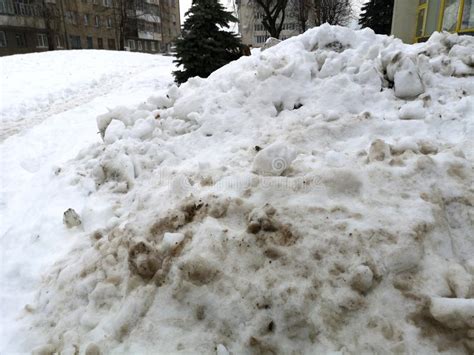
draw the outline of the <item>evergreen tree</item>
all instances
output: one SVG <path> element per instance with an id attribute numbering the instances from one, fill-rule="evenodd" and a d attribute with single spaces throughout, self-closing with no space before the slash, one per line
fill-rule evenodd
<path id="1" fill-rule="evenodd" d="M 178 39 L 176 44 L 177 58 L 175 61 L 178 65 L 183 65 L 184 69 L 173 72 L 176 83 L 182 83 L 195 76 L 206 78 L 214 71 L 241 56 L 241 45 L 240 41 L 234 34 L 223 29 L 229 27 L 229 23 L 239 21 L 229 12 L 225 11 L 223 7 L 218 0 L 193 0 L 191 8 L 186 14 L 187 18 L 184 24 L 182 38 Z"/>
<path id="2" fill-rule="evenodd" d="M 384 34 L 389 35 L 391 31 L 392 17 L 393 12 L 394 0 L 370 0 L 362 6 L 361 15 L 359 21 L 359 23 L 363 28 L 367 27 L 371 28 L 375 33 L 380 34 Z"/>

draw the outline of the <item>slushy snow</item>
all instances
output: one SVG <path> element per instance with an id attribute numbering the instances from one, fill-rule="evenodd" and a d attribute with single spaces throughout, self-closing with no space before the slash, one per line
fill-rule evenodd
<path id="1" fill-rule="evenodd" d="M 48 269 L 36 297 L 20 316 L 23 328 L 10 349 L 69 354 L 81 353 L 327 354 L 407 354 L 466 354 L 473 351 L 474 249 L 474 148 L 474 69 L 472 59 L 473 37 L 436 33 L 425 43 L 410 46 L 367 29 L 360 31 L 324 25 L 221 68 L 206 79 L 195 78 L 133 107 L 118 107 L 96 118 L 102 141 L 83 149 L 72 162 L 64 163 L 51 179 L 69 183 L 86 195 L 87 211 L 79 212 L 83 225 L 71 230 L 76 242 L 69 252 Z"/>

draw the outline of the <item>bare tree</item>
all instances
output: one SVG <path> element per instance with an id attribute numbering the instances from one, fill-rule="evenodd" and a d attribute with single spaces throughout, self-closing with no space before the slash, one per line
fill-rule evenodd
<path id="1" fill-rule="evenodd" d="M 125 50 L 125 35 L 127 24 L 129 21 L 129 15 L 133 14 L 132 10 L 135 5 L 133 0 L 114 0 L 113 5 L 113 9 L 115 26 L 116 36 L 118 43 L 118 50 Z"/>
<path id="2" fill-rule="evenodd" d="M 323 24 L 328 23 L 332 25 L 346 25 L 351 18 L 352 12 L 352 5 L 350 0 L 314 0 L 314 13 L 315 25 L 318 26 Z"/>
<path id="3" fill-rule="evenodd" d="M 286 14 L 286 10 L 289 0 L 254 0 L 256 4 L 256 11 L 261 10 L 263 13 L 262 24 L 266 30 L 267 30 L 271 37 L 279 38 L 280 34 L 282 30 L 285 19 Z"/>
<path id="4" fill-rule="evenodd" d="M 305 32 L 308 27 L 308 23 L 312 6 L 313 0 L 289 0 L 289 4 L 290 12 L 291 16 L 297 19 L 299 32 L 301 33 Z"/>
<path id="5" fill-rule="evenodd" d="M 46 29 L 47 34 L 48 46 L 48 50 L 55 50 L 55 37 L 59 35 L 62 31 L 61 26 L 64 19 L 60 10 L 55 4 L 48 3 L 43 0 L 41 7 Z"/>

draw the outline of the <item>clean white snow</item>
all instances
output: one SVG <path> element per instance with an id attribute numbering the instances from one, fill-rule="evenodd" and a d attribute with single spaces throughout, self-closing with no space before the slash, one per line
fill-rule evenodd
<path id="1" fill-rule="evenodd" d="M 411 46 L 369 30 L 357 31 L 325 25 L 223 67 L 206 80 L 197 78 L 133 106 L 119 101 L 116 108 L 97 117 L 97 131 L 90 146 L 82 149 L 73 161 L 56 163 L 59 167 L 38 183 L 48 182 L 45 192 L 63 200 L 41 218 L 29 212 L 36 224 L 23 217 L 21 245 L 12 252 L 9 281 L 29 263 L 18 255 L 22 247 L 28 254 L 56 248 L 55 264 L 31 262 L 42 267 L 42 282 L 27 287 L 36 297 L 18 300 L 28 303 L 6 349 L 65 353 L 105 353 L 306 354 L 465 353 L 474 350 L 472 312 L 474 293 L 474 209 L 473 172 L 474 100 L 474 38 L 435 33 L 427 43 Z M 61 226 L 62 212 L 72 206 L 82 218 L 82 226 L 69 230 Z M 24 235 L 51 222 L 57 226 L 40 232 L 43 249 L 25 240 Z M 49 202 L 37 191 L 36 206 Z M 34 171 L 36 161 L 25 164 Z"/>
<path id="2" fill-rule="evenodd" d="M 1 78 L 2 87 L 0 113 L 1 120 L 0 133 L 0 216 L 1 259 L 0 278 L 1 332 L 0 353 L 10 353 L 18 349 L 21 340 L 13 336 L 18 325 L 17 320 L 26 304 L 30 303 L 46 270 L 66 253 L 77 240 L 77 230 L 67 230 L 62 221 L 62 212 L 71 207 L 80 211 L 86 203 L 89 192 L 75 186 L 74 182 L 55 178 L 61 173 L 61 165 L 77 155 L 80 149 L 100 142 L 95 118 L 117 104 L 134 105 L 144 100 L 150 93 L 165 89 L 171 82 L 172 58 L 167 57 L 109 51 L 63 51 L 38 54 L 19 55 L 0 58 Z M 100 208 L 96 204 L 95 213 Z"/>
<path id="3" fill-rule="evenodd" d="M 165 82 L 169 83 L 170 77 L 172 57 L 155 56 L 147 54 L 122 52 L 118 56 L 115 51 L 81 50 L 63 51 L 9 56 L 1 58 L 0 67 L 1 96 L 0 101 L 0 120 L 3 124 L 0 128 L 0 141 L 13 134 L 39 123 L 43 120 L 54 115 L 87 103 L 99 96 L 105 96 L 111 92 L 116 92 L 114 99 L 106 101 L 102 107 L 111 105 L 113 107 L 120 103 L 126 105 L 136 102 L 137 97 L 143 98 Z M 120 91 L 120 97 L 116 96 Z"/>

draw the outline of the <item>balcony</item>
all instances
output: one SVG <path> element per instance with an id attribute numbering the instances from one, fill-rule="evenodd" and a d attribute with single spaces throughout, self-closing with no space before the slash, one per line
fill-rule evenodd
<path id="1" fill-rule="evenodd" d="M 9 15 L 31 17 L 42 17 L 42 7 L 37 4 L 29 4 L 27 3 L 9 0 L 0 0 L 0 15 Z"/>

